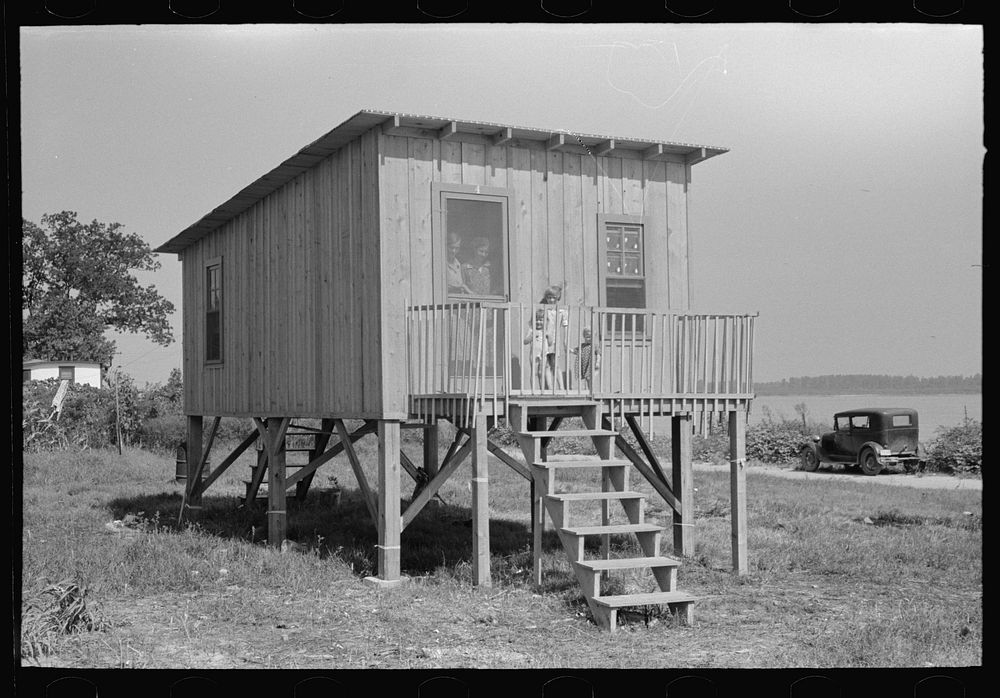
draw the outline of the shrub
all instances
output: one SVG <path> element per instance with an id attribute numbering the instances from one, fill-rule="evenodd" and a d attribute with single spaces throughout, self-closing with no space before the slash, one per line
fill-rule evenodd
<path id="1" fill-rule="evenodd" d="M 746 451 L 748 459 L 758 460 L 767 463 L 781 463 L 797 458 L 800 450 L 810 432 L 804 429 L 800 422 L 785 420 L 779 422 L 767 421 L 748 427 L 746 435 Z"/>
<path id="2" fill-rule="evenodd" d="M 928 446 L 925 463 L 927 469 L 933 471 L 975 474 L 981 474 L 982 448 L 982 422 L 967 418 L 962 424 L 952 427 L 943 427 L 938 429 L 938 434 Z"/>
<path id="3" fill-rule="evenodd" d="M 58 416 L 53 413 L 52 400 L 60 384 L 60 380 L 30 381 L 22 386 L 22 422 L 24 451 L 34 451 L 71 447 L 80 448 L 102 448 L 116 443 L 116 419 L 120 420 L 123 443 L 134 444 L 138 438 L 140 422 L 136 405 L 137 392 L 131 378 L 123 374 L 120 379 L 117 400 L 114 389 L 75 384 L 69 385 Z"/>
<path id="4" fill-rule="evenodd" d="M 165 415 L 144 420 L 137 435 L 137 442 L 140 447 L 153 451 L 166 451 L 172 456 L 180 443 L 187 439 L 187 421 L 185 415 Z M 215 437 L 215 445 L 241 442 L 254 427 L 250 419 L 222 418 Z M 212 422 L 212 418 L 206 418 L 203 422 L 203 445 L 207 444 Z M 309 420 L 296 420 L 296 423 L 305 423 Z"/>
<path id="5" fill-rule="evenodd" d="M 142 420 L 146 420 L 164 417 L 183 417 L 183 384 L 180 369 L 173 369 L 166 384 L 149 384 L 138 394 L 138 411 Z"/>
<path id="6" fill-rule="evenodd" d="M 144 420 L 140 429 L 139 436 L 141 447 L 151 450 L 161 450 L 172 451 L 177 448 L 178 444 L 186 439 L 186 419 L 181 415 L 171 415 L 167 416 L 160 416 Z"/>

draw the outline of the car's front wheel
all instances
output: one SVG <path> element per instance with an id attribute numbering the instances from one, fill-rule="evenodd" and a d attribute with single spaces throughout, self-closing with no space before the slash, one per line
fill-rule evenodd
<path id="1" fill-rule="evenodd" d="M 876 455 L 872 449 L 864 449 L 860 455 L 860 460 L 859 464 L 862 471 L 865 475 L 874 476 L 878 474 L 882 470 L 883 466 L 878 460 Z"/>
<path id="2" fill-rule="evenodd" d="M 812 472 L 817 470 L 819 466 L 819 460 L 817 455 L 813 449 L 809 448 L 805 448 L 801 451 L 800 458 L 801 469 L 808 472 Z"/>

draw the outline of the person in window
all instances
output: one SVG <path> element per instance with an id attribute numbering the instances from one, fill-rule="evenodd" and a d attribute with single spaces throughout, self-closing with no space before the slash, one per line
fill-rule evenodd
<path id="1" fill-rule="evenodd" d="M 463 267 L 463 280 L 466 286 L 474 295 L 488 295 L 492 294 L 491 275 L 491 264 L 489 259 L 490 245 L 489 240 L 484 237 L 478 237 L 473 240 L 473 257 Z"/>
<path id="2" fill-rule="evenodd" d="M 566 308 L 554 308 L 544 309 L 545 315 L 545 321 L 544 330 L 547 341 L 546 348 L 546 360 L 544 380 L 544 387 L 548 389 L 554 385 L 561 390 L 563 386 L 562 377 L 556 369 L 556 355 L 561 339 L 566 337 L 568 330 L 559 328 L 568 328 L 568 314 Z M 562 297 L 562 287 L 554 285 L 546 289 L 542 298 L 542 304 L 555 306 Z"/>
<path id="3" fill-rule="evenodd" d="M 448 295 L 470 295 L 471 291 L 464 281 L 463 275 L 462 264 L 459 258 L 459 253 L 461 249 L 461 240 L 456 234 L 449 234 L 447 238 L 447 279 Z"/>

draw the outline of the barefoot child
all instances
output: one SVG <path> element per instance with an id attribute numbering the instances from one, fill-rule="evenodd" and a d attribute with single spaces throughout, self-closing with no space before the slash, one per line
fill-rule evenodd
<path id="1" fill-rule="evenodd" d="M 524 339 L 524 344 L 531 345 L 531 354 L 533 366 L 532 381 L 532 388 L 540 387 L 543 383 L 543 367 L 550 339 L 545 332 L 545 310 L 539 309 L 535 314 L 533 322 L 529 324 L 530 328 Z"/>

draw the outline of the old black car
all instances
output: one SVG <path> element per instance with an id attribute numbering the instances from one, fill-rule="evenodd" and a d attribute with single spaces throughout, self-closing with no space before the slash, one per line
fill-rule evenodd
<path id="1" fill-rule="evenodd" d="M 814 471 L 822 464 L 837 463 L 860 468 L 865 475 L 877 475 L 885 465 L 901 464 L 908 470 L 917 465 L 921 457 L 918 439 L 918 416 L 916 410 L 905 408 L 866 408 L 839 412 L 834 415 L 834 431 L 813 437 L 800 451 L 801 468 L 806 471 Z"/>

